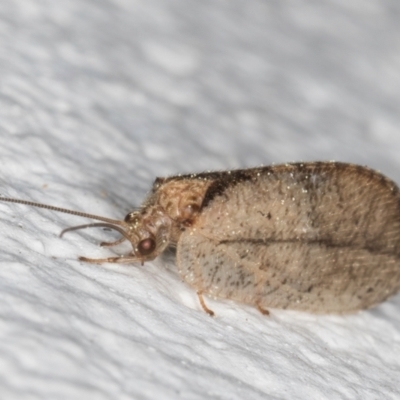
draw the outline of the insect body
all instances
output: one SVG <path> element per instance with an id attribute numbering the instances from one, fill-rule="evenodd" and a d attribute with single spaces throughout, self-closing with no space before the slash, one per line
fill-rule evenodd
<path id="1" fill-rule="evenodd" d="M 63 232 L 89 226 L 107 226 L 121 233 L 122 239 L 105 245 L 114 245 L 126 239 L 132 244 L 133 250 L 129 255 L 100 259 L 79 258 L 88 262 L 143 263 L 154 259 L 168 247 L 176 247 L 178 271 L 183 280 L 195 289 L 206 312 L 213 313 L 205 306 L 202 294 L 230 299 L 258 307 L 265 314 L 268 308 L 283 308 L 319 313 L 345 313 L 371 307 L 400 290 L 400 196 L 398 187 L 391 181 L 373 170 L 351 164 L 318 162 L 281 165 L 234 171 L 205 173 L 156 179 L 151 192 L 139 210 L 129 213 L 123 222 L 81 213 L 72 213 L 97 219 L 104 222 L 69 228 Z M 34 203 L 19 201 L 23 203 L 42 207 L 53 208 Z M 12 199 L 0 198 L 5 201 L 16 201 Z M 71 211 L 54 208 L 63 212 Z"/>

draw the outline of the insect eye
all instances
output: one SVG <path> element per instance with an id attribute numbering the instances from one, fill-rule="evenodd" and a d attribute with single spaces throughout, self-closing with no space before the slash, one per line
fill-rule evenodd
<path id="1" fill-rule="evenodd" d="M 156 246 L 156 244 L 155 240 L 151 238 L 147 238 L 139 242 L 138 246 L 138 250 L 140 254 L 140 255 L 145 256 L 151 254 L 154 250 Z"/>

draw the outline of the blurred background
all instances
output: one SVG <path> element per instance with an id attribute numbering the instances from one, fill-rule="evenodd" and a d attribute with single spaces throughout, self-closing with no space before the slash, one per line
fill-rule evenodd
<path id="1" fill-rule="evenodd" d="M 107 167 L 115 164 L 130 177 L 137 177 L 138 156 L 148 159 L 147 166 L 161 175 L 188 171 L 235 168 L 297 160 L 338 160 L 366 164 L 398 175 L 399 126 L 400 64 L 399 7 L 395 1 L 348 2 L 339 0 L 325 2 L 311 1 L 202 1 L 88 1 L 5 1 L 1 3 L 1 134 L 4 139 L 24 140 L 24 147 L 33 148 L 44 158 L 46 149 L 35 149 L 41 137 L 48 135 L 46 150 L 64 148 L 65 156 L 80 164 L 93 157 L 103 164 L 103 175 L 107 175 Z M 116 179 L 113 169 L 112 176 L 103 179 Z"/>

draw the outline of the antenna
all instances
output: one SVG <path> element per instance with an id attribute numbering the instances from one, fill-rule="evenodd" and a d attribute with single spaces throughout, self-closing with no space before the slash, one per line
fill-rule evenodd
<path id="1" fill-rule="evenodd" d="M 47 209 L 58 212 L 70 214 L 78 216 L 92 219 L 104 222 L 115 225 L 124 226 L 127 224 L 123 221 L 113 219 L 92 214 L 83 212 L 76 211 L 44 204 L 19 199 L 9 198 L 4 197 L 0 196 L 0 201 L 12 203 L 16 203 L 34 207 Z"/>

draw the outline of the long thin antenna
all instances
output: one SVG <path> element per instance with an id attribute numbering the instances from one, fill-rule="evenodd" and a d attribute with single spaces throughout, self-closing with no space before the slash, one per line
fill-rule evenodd
<path id="1" fill-rule="evenodd" d="M 71 210 L 53 206 L 40 203 L 33 202 L 19 199 L 7 198 L 0 196 L 0 201 L 6 202 L 15 203 L 41 208 L 48 209 L 53 211 L 65 213 L 92 219 L 97 220 L 116 225 L 125 226 L 125 221 L 117 220 L 92 214 Z"/>

